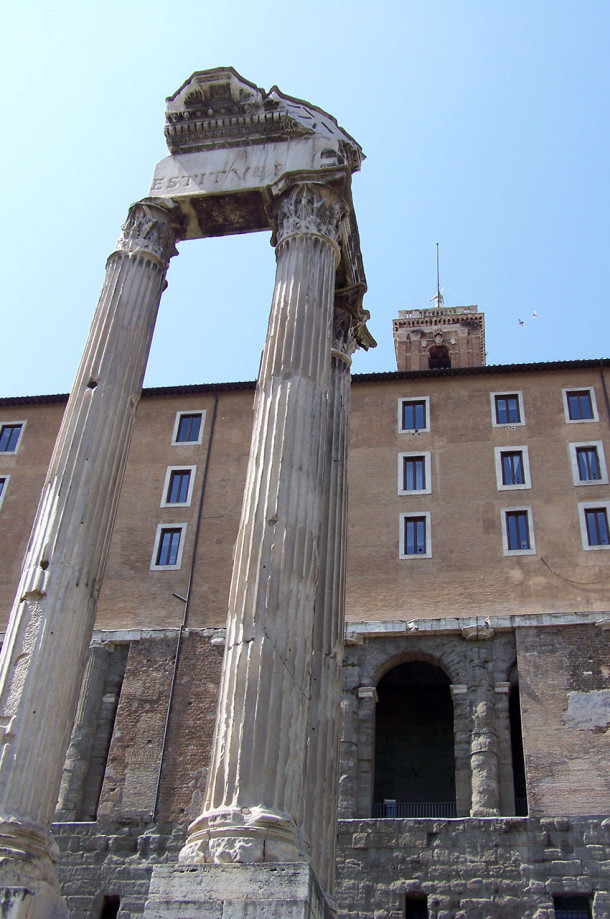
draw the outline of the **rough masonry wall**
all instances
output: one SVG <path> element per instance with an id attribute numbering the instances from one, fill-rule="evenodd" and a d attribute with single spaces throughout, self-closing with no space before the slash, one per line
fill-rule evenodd
<path id="1" fill-rule="evenodd" d="M 404 919 L 405 897 L 410 894 L 427 895 L 429 919 L 554 919 L 552 894 L 579 894 L 592 896 L 594 919 L 606 919 L 610 913 L 610 820 L 556 818 L 537 821 L 520 818 L 500 818 L 441 821 L 427 820 L 339 820 L 339 837 L 336 898 L 341 919 Z"/>
<path id="2" fill-rule="evenodd" d="M 185 631 L 181 642 L 164 758 L 157 814 L 158 820 L 173 821 L 185 826 L 201 812 L 215 722 L 217 699 L 225 642 L 206 629 L 205 632 Z"/>
<path id="3" fill-rule="evenodd" d="M 610 674 L 610 633 L 591 624 L 561 628 L 525 628 L 516 630 L 521 694 L 522 722 L 530 811 L 534 814 L 607 814 L 610 795 L 610 760 L 608 756 L 608 729 L 610 725 L 610 690 L 607 685 Z"/>

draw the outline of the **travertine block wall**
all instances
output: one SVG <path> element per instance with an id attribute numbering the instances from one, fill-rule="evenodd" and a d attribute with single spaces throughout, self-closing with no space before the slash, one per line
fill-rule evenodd
<path id="1" fill-rule="evenodd" d="M 538 821 L 516 818 L 443 821 L 371 820 L 340 820 L 337 874 L 337 900 L 341 919 L 400 919 L 404 916 L 406 895 L 427 895 L 429 919 L 554 919 L 552 894 L 578 894 L 591 896 L 594 919 L 605 919 L 609 914 L 608 873 L 610 866 L 610 820 L 557 818 Z"/>
<path id="2" fill-rule="evenodd" d="M 607 814 L 610 801 L 610 760 L 608 748 L 608 730 L 610 726 L 610 633 L 594 625 L 562 628 L 529 628 L 516 630 L 521 691 L 522 724 L 531 813 L 536 814 Z"/>

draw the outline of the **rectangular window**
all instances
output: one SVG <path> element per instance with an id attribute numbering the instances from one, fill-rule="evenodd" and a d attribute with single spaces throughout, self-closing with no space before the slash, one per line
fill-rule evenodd
<path id="1" fill-rule="evenodd" d="M 509 395 L 495 396 L 495 401 L 496 421 L 498 425 L 511 424 L 519 424 L 521 420 L 518 395 L 514 394 Z"/>
<path id="2" fill-rule="evenodd" d="M 495 462 L 497 486 L 499 490 L 529 489 L 531 484 L 528 449 L 526 445 L 508 448 L 495 447 Z"/>
<path id="3" fill-rule="evenodd" d="M 589 896 L 571 895 L 563 895 L 559 896 L 553 896 L 553 904 L 556 919 L 592 919 L 590 900 Z"/>
<path id="4" fill-rule="evenodd" d="M 186 506 L 190 505 L 192 496 L 196 467 L 194 466 L 177 466 L 175 467 L 168 467 L 165 478 L 161 506 L 168 506 L 177 504 Z"/>
<path id="5" fill-rule="evenodd" d="M 564 409 L 565 419 L 567 423 L 598 421 L 598 414 L 593 387 L 577 390 L 563 389 L 564 403 Z"/>
<path id="6" fill-rule="evenodd" d="M 516 550 L 531 549 L 528 528 L 528 517 L 526 511 L 506 512 L 508 550 L 512 551 Z"/>
<path id="7" fill-rule="evenodd" d="M 418 515 L 400 514 L 400 558 L 431 558 L 430 512 L 424 512 Z"/>
<path id="8" fill-rule="evenodd" d="M 579 477 L 580 481 L 593 481 L 601 479 L 601 472 L 599 459 L 596 447 L 582 447 L 576 449 L 576 454 Z"/>
<path id="9" fill-rule="evenodd" d="M 5 496 L 9 478 L 9 476 L 0 476 L 0 507 L 1 507 Z"/>
<path id="10" fill-rule="evenodd" d="M 502 480 L 504 485 L 515 485 L 524 484 L 524 479 L 523 456 L 520 450 L 502 453 Z"/>
<path id="11" fill-rule="evenodd" d="M 25 423 L 8 423 L 0 425 L 0 453 L 16 453 L 22 431 Z"/>
<path id="12" fill-rule="evenodd" d="M 159 525 L 157 531 L 151 564 L 151 569 L 172 569 L 179 568 L 181 564 L 185 530 L 186 532 L 186 524 L 176 524 L 169 526 Z"/>
<path id="13" fill-rule="evenodd" d="M 610 548 L 610 533 L 609 520 L 610 502 L 584 502 L 578 504 L 579 520 L 581 533 L 582 545 L 585 550 L 602 550 Z"/>
<path id="14" fill-rule="evenodd" d="M 181 444 L 194 444 L 201 443 L 204 425 L 205 411 L 198 411 L 196 412 L 178 412 L 176 416 L 172 445 Z"/>
<path id="15" fill-rule="evenodd" d="M 609 538 L 608 517 L 606 508 L 585 508 L 585 515 L 587 538 L 589 546 L 607 546 L 609 543 Z"/>
<path id="16" fill-rule="evenodd" d="M 505 555 L 514 555 L 535 554 L 535 545 L 532 524 L 532 513 L 530 507 L 520 507 L 516 508 L 502 508 L 502 523 L 503 549 Z"/>
<path id="17" fill-rule="evenodd" d="M 398 494 L 411 494 L 416 493 L 427 494 L 431 493 L 431 453 L 402 453 L 398 455 Z"/>
<path id="18" fill-rule="evenodd" d="M 591 395 L 589 391 L 580 391 L 576 392 L 571 392 L 567 394 L 568 408 L 568 412 L 570 420 L 591 420 L 593 417 L 593 412 L 591 399 Z"/>
<path id="19" fill-rule="evenodd" d="M 399 419 L 398 428 L 400 432 L 420 433 L 429 431 L 429 397 L 422 397 L 415 399 L 399 399 L 398 403 L 399 413 Z"/>
<path id="20" fill-rule="evenodd" d="M 608 484 L 608 477 L 603 444 L 600 440 L 581 443 L 568 443 L 574 485 Z"/>

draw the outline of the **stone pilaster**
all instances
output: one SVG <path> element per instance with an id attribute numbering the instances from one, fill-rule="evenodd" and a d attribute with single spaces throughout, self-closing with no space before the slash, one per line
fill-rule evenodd
<path id="1" fill-rule="evenodd" d="M 252 442 L 230 592 L 226 647 L 216 726 L 203 814 L 190 825 L 188 841 L 180 856 L 183 863 L 289 861 L 309 860 L 310 855 L 303 831 L 307 726 L 310 694 L 314 624 L 320 566 L 320 543 L 324 508 L 329 382 L 335 276 L 345 203 L 325 186 L 304 182 L 278 192 L 275 205 L 277 223 L 276 278 L 268 331 L 256 394 Z"/>
<path id="2" fill-rule="evenodd" d="M 358 753 L 357 796 L 357 817 L 368 818 L 372 816 L 372 807 L 374 792 L 375 729 L 376 725 L 376 706 L 378 702 L 377 688 L 371 685 L 358 687 L 358 717 L 359 725 L 358 734 L 359 740 Z"/>
<path id="3" fill-rule="evenodd" d="M 471 748 L 471 771 L 472 791 L 471 816 L 497 816 L 499 812 L 498 756 L 496 727 L 494 683 L 486 651 L 480 650 L 477 660 L 473 662 L 472 671 L 474 676 L 473 689 Z"/>
<path id="4" fill-rule="evenodd" d="M 312 852 L 312 864 L 323 890 L 331 892 L 334 885 L 342 676 L 347 532 L 347 460 L 349 437 L 350 375 L 351 357 L 356 347 L 352 313 L 349 309 L 349 291 L 336 293 L 330 376 L 326 462 L 322 523 L 319 545 L 320 570 L 315 608 L 310 705 L 309 711 L 306 774 L 304 827 Z"/>
<path id="5" fill-rule="evenodd" d="M 4 731 L 0 768 L 0 887 L 26 889 L 54 897 L 53 847 L 48 831 L 56 804 L 65 756 L 82 680 L 102 577 L 145 368 L 169 259 L 175 252 L 176 229 L 172 207 L 145 201 L 132 206 L 116 249 L 108 260 L 105 281 L 76 380 L 66 408 L 42 492 L 0 660 L 0 725 Z M 55 915 L 48 904 L 44 916 Z"/>
<path id="6" fill-rule="evenodd" d="M 90 648 L 61 781 L 55 820 L 63 822 L 78 821 L 88 769 L 97 729 L 97 718 L 102 698 L 108 667 L 110 652 L 102 643 L 96 642 Z"/>
<path id="7" fill-rule="evenodd" d="M 358 702 L 352 693 L 345 693 L 341 702 L 341 718 L 342 722 L 339 763 L 338 792 L 338 819 L 354 819 L 357 815 L 357 786 L 358 752 L 357 714 Z"/>
<path id="8" fill-rule="evenodd" d="M 463 684 L 454 684 L 449 687 L 453 703 L 454 725 L 454 748 L 455 770 L 456 804 L 456 813 L 458 817 L 469 815 L 471 806 L 471 778 L 470 755 L 470 734 L 471 722 L 467 686 Z"/>

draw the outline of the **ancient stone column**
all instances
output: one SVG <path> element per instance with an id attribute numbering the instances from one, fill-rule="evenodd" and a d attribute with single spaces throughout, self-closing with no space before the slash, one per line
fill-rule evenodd
<path id="1" fill-rule="evenodd" d="M 347 458 L 349 442 L 349 416 L 351 377 L 351 357 L 356 347 L 352 313 L 349 309 L 350 291 L 337 292 L 335 299 L 333 346 L 331 356 L 325 485 L 323 499 L 323 512 L 319 546 L 320 570 L 315 608 L 311 686 L 305 783 L 305 830 L 312 852 L 312 864 L 322 889 L 331 892 L 334 886 L 339 748 L 340 733 L 347 532 Z"/>
<path id="2" fill-rule="evenodd" d="M 340 254 L 338 245 L 346 208 L 341 198 L 328 187 L 307 181 L 278 191 L 275 207 L 277 217 L 276 278 L 268 331 L 257 388 L 251 449 L 230 592 L 226 647 L 216 726 L 203 814 L 190 825 L 187 843 L 181 854 L 182 863 L 290 861 L 310 860 L 303 824 L 307 730 L 311 678 L 314 619 L 320 564 L 320 547 L 326 462 L 329 381 L 335 275 Z"/>
<path id="3" fill-rule="evenodd" d="M 449 687 L 453 703 L 454 725 L 454 747 L 456 802 L 456 816 L 469 816 L 471 805 L 471 772 L 470 757 L 471 735 L 471 720 L 467 686 L 463 684 L 454 684 Z"/>
<path id="4" fill-rule="evenodd" d="M 511 686 L 510 682 L 496 682 L 494 687 L 495 693 L 495 709 L 497 732 L 498 776 L 499 788 L 499 798 L 500 814 L 505 815 L 515 815 L 515 799 L 509 704 Z"/>
<path id="5" fill-rule="evenodd" d="M 110 651 L 99 641 L 92 644 L 90 648 L 81 690 L 63 771 L 55 817 L 55 821 L 68 822 L 78 820 L 81 807 L 86 779 L 97 728 L 98 715 L 107 674 Z"/>
<path id="6" fill-rule="evenodd" d="M 55 809 L 65 756 L 79 694 L 107 552 L 158 307 L 169 259 L 175 252 L 176 227 L 171 206 L 144 201 L 132 206 L 116 249 L 108 260 L 105 281 L 85 349 L 54 449 L 30 539 L 0 661 L 0 724 L 4 731 L 0 765 L 0 886 L 14 889 L 14 901 L 28 897 L 17 890 L 26 888 L 43 899 L 47 894 L 56 906 L 44 906 L 43 916 L 60 915 L 49 827 Z"/>
<path id="7" fill-rule="evenodd" d="M 472 665 L 473 681 L 473 699 L 471 743 L 471 773 L 472 791 L 471 816 L 495 816 L 499 814 L 498 758 L 495 707 L 495 695 L 493 678 L 485 651 L 481 650 Z"/>

